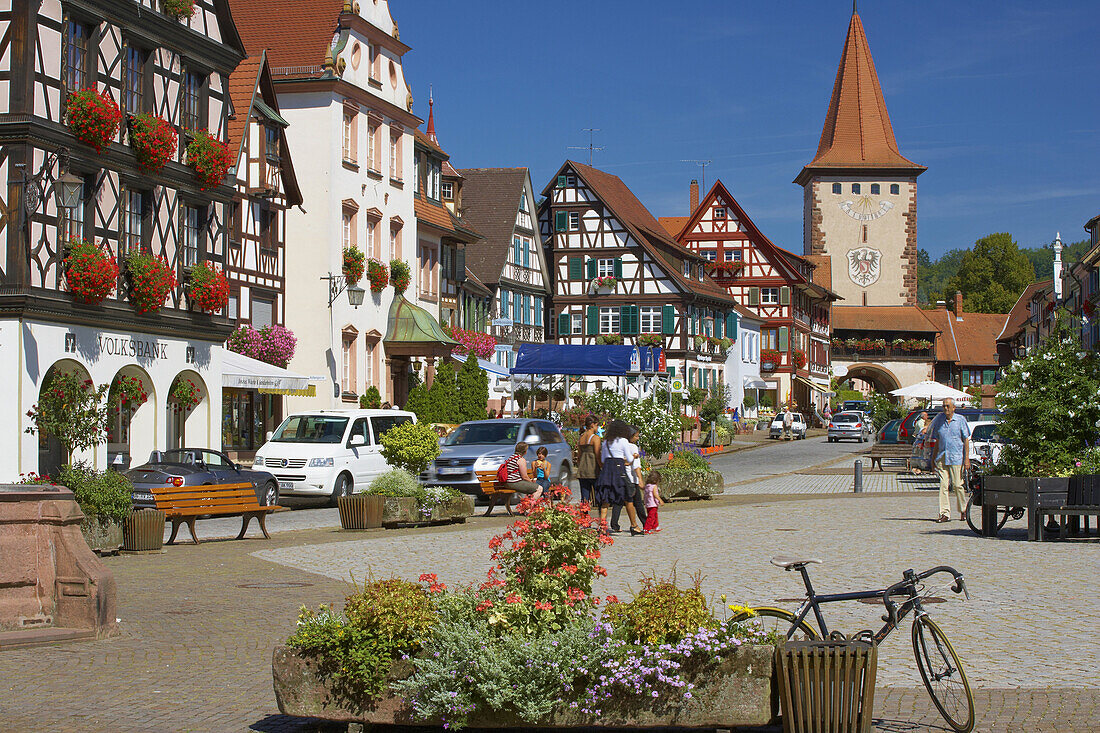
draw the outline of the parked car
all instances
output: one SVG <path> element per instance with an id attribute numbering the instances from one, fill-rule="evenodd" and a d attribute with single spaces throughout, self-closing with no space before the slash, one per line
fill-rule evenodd
<path id="1" fill-rule="evenodd" d="M 323 410 L 293 414 L 286 417 L 256 454 L 254 467 L 263 467 L 273 473 L 283 496 L 328 497 L 333 506 L 339 496 L 352 494 L 355 489 L 363 490 L 374 478 L 391 469 L 380 452 L 380 436 L 394 426 L 416 420 L 413 412 L 377 409 Z"/>
<path id="2" fill-rule="evenodd" d="M 238 465 L 221 452 L 203 448 L 185 448 L 165 451 L 153 451 L 147 463 L 122 472 L 133 485 L 132 495 L 135 508 L 155 508 L 153 489 L 170 485 L 178 487 L 230 483 L 251 483 L 261 505 L 270 506 L 278 503 L 280 495 L 277 479 L 266 471 L 249 470 Z"/>
<path id="3" fill-rule="evenodd" d="M 901 418 L 888 421 L 879 431 L 876 438 L 876 442 L 886 444 L 894 444 L 898 443 L 898 429 L 901 422 Z"/>
<path id="4" fill-rule="evenodd" d="M 870 403 L 866 400 L 847 400 L 842 402 L 840 411 L 845 412 L 858 411 L 870 414 Z"/>
<path id="5" fill-rule="evenodd" d="M 859 442 L 868 442 L 873 432 L 873 426 L 861 412 L 840 412 L 833 415 L 830 421 L 827 434 L 827 442 L 837 442 L 841 440 L 855 440 Z"/>
<path id="6" fill-rule="evenodd" d="M 547 459 L 551 465 L 550 476 L 554 483 L 568 484 L 572 477 L 572 450 L 555 424 L 546 420 L 517 418 L 470 421 L 462 424 L 443 440 L 441 453 L 420 477 L 422 483 L 428 486 L 449 486 L 461 492 L 481 497 L 480 483 L 476 471 L 496 471 L 513 453 L 517 443 L 526 442 L 530 447 L 526 457 L 529 463 L 534 461 L 537 448 L 546 447 L 548 451 Z"/>
<path id="7" fill-rule="evenodd" d="M 983 462 L 983 457 L 988 453 L 989 463 L 996 463 L 999 459 L 1002 450 L 1004 446 L 1004 442 L 997 430 L 999 422 L 993 421 L 980 421 L 971 424 L 970 455 L 971 461 Z"/>
<path id="8" fill-rule="evenodd" d="M 792 421 L 791 434 L 796 439 L 804 439 L 806 436 L 807 425 L 803 415 L 799 413 L 792 412 Z M 769 437 L 773 439 L 777 439 L 783 436 L 783 413 L 779 413 L 772 421 L 769 430 Z"/>
<path id="9" fill-rule="evenodd" d="M 922 412 L 927 412 L 929 416 L 929 422 L 942 412 L 941 406 L 932 409 L 924 408 L 912 410 L 904 417 L 898 431 L 898 442 L 913 443 L 916 437 L 915 430 L 915 423 Z M 983 408 L 961 407 L 956 409 L 956 414 L 963 415 L 972 426 L 978 421 L 1000 420 L 1004 412 L 995 408 Z"/>

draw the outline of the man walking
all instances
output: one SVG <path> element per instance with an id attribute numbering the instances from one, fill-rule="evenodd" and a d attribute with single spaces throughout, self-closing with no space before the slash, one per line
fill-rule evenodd
<path id="1" fill-rule="evenodd" d="M 782 421 L 784 440 L 791 440 L 791 435 L 793 423 L 793 416 L 788 405 L 784 410 Z"/>
<path id="2" fill-rule="evenodd" d="M 963 480 L 963 470 L 969 470 L 970 465 L 969 456 L 970 428 L 965 418 L 956 414 L 954 399 L 948 398 L 943 401 L 944 412 L 936 417 L 927 431 L 926 440 L 934 441 L 933 460 L 940 486 L 939 497 L 939 516 L 936 522 L 946 522 L 950 520 L 950 494 L 954 493 L 960 520 L 965 520 L 965 498 Z"/>

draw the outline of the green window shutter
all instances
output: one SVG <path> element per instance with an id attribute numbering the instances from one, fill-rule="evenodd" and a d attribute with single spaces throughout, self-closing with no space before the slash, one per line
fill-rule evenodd
<path id="1" fill-rule="evenodd" d="M 738 337 L 738 327 L 739 323 L 738 314 L 732 311 L 727 314 L 726 321 L 726 337 L 734 341 L 736 341 Z"/>
<path id="2" fill-rule="evenodd" d="M 570 335 L 571 333 L 570 314 L 566 311 L 560 314 L 558 318 L 558 336 L 560 337 Z"/>
<path id="3" fill-rule="evenodd" d="M 622 306 L 621 315 L 621 332 L 624 334 L 638 334 L 640 330 L 640 318 L 639 307 L 635 305 Z"/>
<path id="4" fill-rule="evenodd" d="M 676 374 L 676 366 L 667 366 L 666 368 L 668 376 L 671 378 L 675 378 Z"/>
<path id="5" fill-rule="evenodd" d="M 621 280 L 623 277 L 623 267 L 622 258 L 614 258 L 613 268 L 614 276 L 617 280 Z"/>
<path id="6" fill-rule="evenodd" d="M 599 314 L 598 307 L 594 305 L 589 305 L 587 308 L 587 335 L 597 335 L 599 332 Z"/>
<path id="7" fill-rule="evenodd" d="M 562 232 L 567 230 L 568 222 L 568 217 L 567 212 L 559 212 L 555 212 L 555 231 Z"/>
<path id="8" fill-rule="evenodd" d="M 620 313 L 620 334 L 629 334 L 630 332 L 629 328 L 630 310 L 630 306 L 624 305 L 619 307 Z"/>
<path id="9" fill-rule="evenodd" d="M 788 351 L 789 333 L 789 328 L 785 326 L 779 328 L 778 338 L 779 340 L 779 351 L 784 352 Z"/>
<path id="10" fill-rule="evenodd" d="M 760 300 L 760 287 L 751 287 L 749 290 L 749 306 L 759 306 Z"/>
<path id="11" fill-rule="evenodd" d="M 790 286 L 784 286 L 780 288 L 780 305 L 789 305 L 791 297 Z"/>
<path id="12" fill-rule="evenodd" d="M 568 257 L 568 279 L 571 280 L 579 281 L 583 279 L 583 256 Z"/>
<path id="13" fill-rule="evenodd" d="M 696 368 L 692 367 L 687 367 L 687 384 L 690 388 L 695 386 L 695 378 Z"/>
<path id="14" fill-rule="evenodd" d="M 675 310 L 673 305 L 664 305 L 662 312 L 662 330 L 664 335 L 675 335 Z"/>
<path id="15" fill-rule="evenodd" d="M 595 259 L 589 259 L 586 264 L 586 274 L 588 279 L 594 279 L 596 276 L 597 264 Z"/>
<path id="16" fill-rule="evenodd" d="M 557 178 L 557 188 L 565 188 L 567 184 L 567 177 L 564 175 L 558 175 Z"/>

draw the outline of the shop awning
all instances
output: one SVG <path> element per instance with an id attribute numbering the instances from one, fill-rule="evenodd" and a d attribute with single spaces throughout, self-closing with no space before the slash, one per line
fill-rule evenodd
<path id="1" fill-rule="evenodd" d="M 254 389 L 262 393 L 301 396 L 315 396 L 315 385 L 311 384 L 313 378 L 297 374 L 270 364 L 228 350 L 223 348 L 222 387 Z"/>
<path id="2" fill-rule="evenodd" d="M 744 389 L 768 389 L 768 384 L 761 379 L 747 376 L 743 379 Z"/>
<path id="3" fill-rule="evenodd" d="M 411 303 L 403 295 L 397 295 L 390 307 L 387 330 L 383 343 L 388 356 L 432 357 L 449 355 L 457 343 L 444 333 L 436 317 L 426 310 Z"/>
<path id="4" fill-rule="evenodd" d="M 803 377 L 795 375 L 795 380 L 806 385 L 812 390 L 822 392 L 828 391 L 826 387 L 815 383 Z"/>

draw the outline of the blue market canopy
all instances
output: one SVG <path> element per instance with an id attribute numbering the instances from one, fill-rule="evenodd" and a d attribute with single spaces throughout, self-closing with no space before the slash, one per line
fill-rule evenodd
<path id="1" fill-rule="evenodd" d="M 659 360 L 660 347 L 637 347 L 625 345 L 597 345 L 589 346 L 541 344 L 524 344 L 519 347 L 515 367 L 510 370 L 513 375 L 624 376 L 641 372 L 653 373 Z"/>

